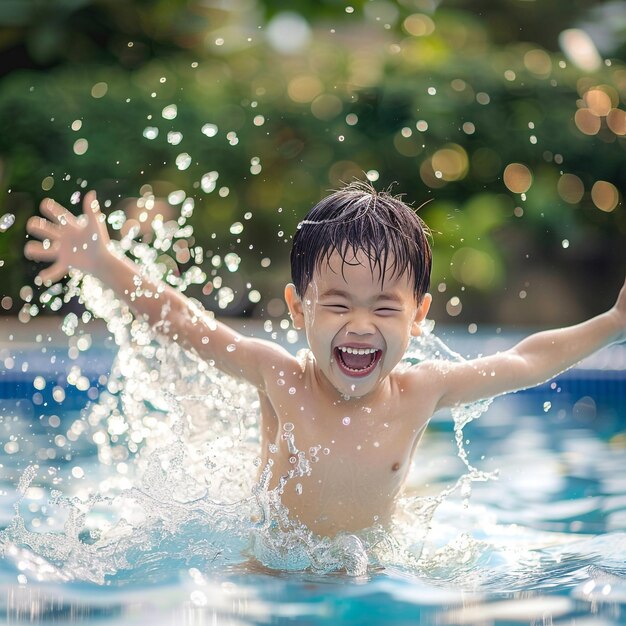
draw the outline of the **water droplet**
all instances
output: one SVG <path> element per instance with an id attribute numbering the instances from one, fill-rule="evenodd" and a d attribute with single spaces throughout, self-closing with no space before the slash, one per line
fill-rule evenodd
<path id="1" fill-rule="evenodd" d="M 177 105 L 173 104 L 170 104 L 163 108 L 162 112 L 162 116 L 164 119 L 171 120 L 175 119 L 177 115 Z"/>
<path id="2" fill-rule="evenodd" d="M 251 160 L 251 165 L 250 170 L 251 174 L 256 175 L 260 173 L 262 171 L 262 167 L 260 163 L 260 158 L 258 157 L 253 157 Z"/>
<path id="3" fill-rule="evenodd" d="M 168 202 L 173 205 L 177 205 L 182 203 L 186 197 L 186 193 L 182 190 L 178 190 L 171 192 L 168 196 Z"/>
<path id="4" fill-rule="evenodd" d="M 234 301 L 235 295 L 233 290 L 229 287 L 221 287 L 218 292 L 218 305 L 221 309 L 225 309 L 230 303 Z M 214 282 L 215 285 L 215 279 Z"/>
<path id="5" fill-rule="evenodd" d="M 240 234 L 243 232 L 244 228 L 243 224 L 240 222 L 236 222 L 231 225 L 229 229 L 231 234 Z"/>
<path id="6" fill-rule="evenodd" d="M 283 430 L 287 432 L 290 432 L 294 430 L 294 424 L 290 422 L 288 422 L 283 425 Z"/>
<path id="7" fill-rule="evenodd" d="M 167 140 L 169 144 L 174 145 L 179 145 L 183 138 L 183 134 L 181 132 L 177 131 L 170 131 L 167 135 Z"/>
<path id="8" fill-rule="evenodd" d="M 180 153 L 176 158 L 175 162 L 178 169 L 182 171 L 188 169 L 192 162 L 192 157 L 187 153 Z"/>
<path id="9" fill-rule="evenodd" d="M 290 387 L 288 391 L 288 392 L 290 395 L 294 395 L 296 393 L 296 389 L 294 387 Z"/>
<path id="10" fill-rule="evenodd" d="M 229 352 L 234 352 L 236 350 L 236 346 L 233 344 L 229 344 L 226 349 Z"/>
<path id="11" fill-rule="evenodd" d="M 301 483 L 297 483 L 295 487 L 295 490 L 298 495 L 301 495 L 303 490 L 302 484 Z"/>
<path id="12" fill-rule="evenodd" d="M 285 384 L 285 380 L 281 378 L 277 379 L 277 385 L 282 386 L 286 385 Z"/>
<path id="13" fill-rule="evenodd" d="M 348 425 L 350 424 L 351 420 L 349 416 L 345 416 L 342 420 L 343 425 L 347 426 Z"/>
<path id="14" fill-rule="evenodd" d="M 543 403 L 543 408 L 544 412 L 548 412 L 551 408 L 551 402 L 547 401 Z"/>
<path id="15" fill-rule="evenodd" d="M 568 239 L 564 239 L 562 242 L 562 247 L 565 249 L 569 247 L 570 243 Z"/>
<path id="16" fill-rule="evenodd" d="M 159 129 L 157 127 L 147 126 L 143 131 L 143 136 L 150 140 L 155 140 L 159 133 Z"/>
<path id="17" fill-rule="evenodd" d="M 74 153 L 79 156 L 85 154 L 89 148 L 88 140 L 84 138 L 80 138 L 74 142 L 73 149 Z"/>
<path id="18" fill-rule="evenodd" d="M 229 252 L 224 258 L 224 265 L 226 265 L 226 269 L 230 272 L 235 272 L 239 269 L 239 265 L 241 262 L 241 257 L 234 252 Z"/>
<path id="19" fill-rule="evenodd" d="M 220 174 L 216 171 L 212 171 L 203 175 L 201 179 L 201 186 L 202 190 L 206 193 L 210 193 L 214 190 L 216 186 L 216 182 Z"/>
<path id="20" fill-rule="evenodd" d="M 10 228 L 14 224 L 15 220 L 15 215 L 9 213 L 5 213 L 0 219 L 0 232 L 4 232 Z"/>
<path id="21" fill-rule="evenodd" d="M 73 312 L 66 315 L 62 324 L 62 330 L 65 334 L 69 336 L 73 335 L 78 325 L 78 316 Z"/>
<path id="22" fill-rule="evenodd" d="M 208 137 L 214 137 L 218 132 L 218 128 L 215 124 L 209 123 L 207 123 L 203 125 L 201 130 L 203 134 L 204 134 Z"/>
<path id="23" fill-rule="evenodd" d="M 193 198 L 186 198 L 183 203 L 181 209 L 181 217 L 188 218 L 192 216 L 195 204 Z M 198 248 L 195 254 L 198 255 Z M 200 252 L 201 254 L 201 247 Z"/>
<path id="24" fill-rule="evenodd" d="M 107 221 L 111 226 L 115 230 L 120 230 L 126 221 L 126 216 L 123 210 L 116 210 L 109 214 Z"/>

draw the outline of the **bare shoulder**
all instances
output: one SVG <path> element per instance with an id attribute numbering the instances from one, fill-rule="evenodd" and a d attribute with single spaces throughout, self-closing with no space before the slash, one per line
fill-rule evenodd
<path id="1" fill-rule="evenodd" d="M 240 348 L 246 352 L 254 354 L 254 360 L 259 368 L 264 369 L 285 368 L 296 371 L 299 367 L 296 357 L 279 344 L 275 342 L 253 337 L 242 337 L 235 345 L 235 350 Z"/>
<path id="2" fill-rule="evenodd" d="M 261 391 L 266 390 L 270 381 L 275 378 L 274 372 L 296 370 L 298 366 L 296 358 L 280 345 L 276 343 L 262 339 L 241 335 L 229 329 L 225 330 L 221 330 L 210 335 L 206 346 L 202 345 L 196 348 L 202 358 L 212 362 L 219 369 L 231 375 L 246 380 Z"/>
<path id="3" fill-rule="evenodd" d="M 437 409 L 443 390 L 442 382 L 448 366 L 438 361 L 430 360 L 406 367 L 397 369 L 392 372 L 392 387 L 402 394 L 404 401 L 407 405 L 417 403 L 425 410 L 433 412 Z"/>

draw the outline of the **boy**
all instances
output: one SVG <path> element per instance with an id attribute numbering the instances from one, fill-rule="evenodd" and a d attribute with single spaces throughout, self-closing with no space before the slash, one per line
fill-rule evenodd
<path id="1" fill-rule="evenodd" d="M 44 200 L 40 209 L 48 219 L 33 216 L 27 224 L 28 232 L 44 242 L 31 241 L 25 246 L 26 257 L 53 264 L 39 274 L 44 282 L 60 280 L 71 268 L 96 276 L 163 333 L 190 348 L 228 374 L 245 379 L 258 390 L 260 401 L 260 425 L 263 460 L 273 458 L 271 488 L 299 464 L 285 433 L 294 432 L 300 450 L 309 451 L 312 470 L 286 485 L 281 497 L 291 520 L 302 524 L 319 536 L 333 536 L 342 531 L 355 532 L 376 525 L 389 525 L 417 443 L 432 414 L 438 410 L 542 383 L 600 348 L 626 339 L 626 284 L 611 310 L 579 325 L 532 335 L 505 352 L 464 362 L 422 362 L 410 368 L 397 368 L 412 335 L 418 336 L 432 300 L 428 290 L 431 258 L 425 226 L 417 215 L 399 199 L 360 184 L 352 184 L 320 201 L 297 227 L 291 256 L 293 282 L 285 288 L 285 297 L 295 329 L 304 329 L 310 349 L 304 359 L 297 359 L 280 346 L 264 340 L 244 337 L 196 308 L 183 294 L 164 284 L 151 284 L 135 263 L 113 250 L 94 192 L 87 193 L 83 202 L 84 218 L 78 219 L 53 200 Z"/>

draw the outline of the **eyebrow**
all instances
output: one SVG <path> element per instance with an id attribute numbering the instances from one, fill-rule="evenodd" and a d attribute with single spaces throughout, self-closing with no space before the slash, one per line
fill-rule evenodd
<path id="1" fill-rule="evenodd" d="M 351 295 L 346 291 L 334 288 L 332 288 L 320 294 L 319 298 L 330 297 L 342 297 L 348 299 Z M 395 294 L 391 293 L 383 292 L 374 299 L 377 301 L 384 301 L 382 300 L 390 301 L 398 303 L 402 303 L 402 299 Z"/>

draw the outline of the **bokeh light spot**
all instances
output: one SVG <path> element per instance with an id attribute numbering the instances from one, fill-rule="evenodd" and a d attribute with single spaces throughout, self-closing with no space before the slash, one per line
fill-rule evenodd
<path id="1" fill-rule="evenodd" d="M 559 42 L 562 49 L 571 62 L 583 70 L 591 72 L 600 68 L 602 61 L 595 45 L 590 37 L 585 31 L 575 28 L 563 30 L 559 36 Z"/>
<path id="2" fill-rule="evenodd" d="M 450 144 L 436 152 L 432 157 L 431 165 L 434 172 L 440 172 L 442 180 L 449 181 L 453 181 L 463 179 L 467 173 L 469 163 L 466 151 L 459 144 Z"/>
<path id="3" fill-rule="evenodd" d="M 613 184 L 607 181 L 598 181 L 592 186 L 591 195 L 592 199 L 597 208 L 605 212 L 612 212 L 618 205 L 620 201 L 619 191 Z"/>
<path id="4" fill-rule="evenodd" d="M 612 107 L 611 97 L 603 90 L 598 88 L 594 88 L 586 92 L 583 99 L 589 110 L 596 116 L 601 117 L 608 115 Z"/>
<path id="5" fill-rule="evenodd" d="M 490 287 L 494 281 L 496 270 L 493 259 L 485 252 L 469 247 L 464 247 L 456 251 L 452 258 L 451 271 L 456 280 L 463 284 L 481 289 L 486 289 Z"/>
<path id="6" fill-rule="evenodd" d="M 321 94 L 323 90 L 323 86 L 321 82 L 316 76 L 308 75 L 300 75 L 292 79 L 289 83 L 287 89 L 288 96 L 295 102 L 304 103 L 312 102 L 317 96 Z"/>
<path id="7" fill-rule="evenodd" d="M 577 109 L 574 120 L 577 127 L 583 134 L 590 135 L 596 135 L 599 131 L 601 127 L 601 119 L 588 108 Z"/>
<path id="8" fill-rule="evenodd" d="M 608 114 L 606 119 L 607 125 L 612 132 L 618 136 L 622 136 L 626 135 L 626 112 L 617 108 L 613 108 Z"/>
<path id="9" fill-rule="evenodd" d="M 343 106 L 341 100 L 336 96 L 329 94 L 322 94 L 316 98 L 311 104 L 311 111 L 316 118 L 325 121 L 329 121 L 333 119 L 341 113 Z"/>
<path id="10" fill-rule="evenodd" d="M 449 315 L 453 317 L 457 316 L 461 313 L 462 309 L 462 304 L 460 300 L 457 296 L 453 296 L 446 304 L 446 311 Z"/>
<path id="11" fill-rule="evenodd" d="M 566 173 L 561 176 L 557 184 L 557 190 L 561 198 L 566 202 L 573 204 L 578 204 L 584 195 L 584 185 L 581 179 L 574 174 Z"/>
<path id="12" fill-rule="evenodd" d="M 547 77 L 550 75 L 552 68 L 552 63 L 549 54 L 543 50 L 539 49 L 531 49 L 524 56 L 524 64 L 527 69 L 534 74 L 540 77 Z"/>
<path id="13" fill-rule="evenodd" d="M 408 34 L 418 37 L 425 36 L 432 34 L 435 29 L 435 25 L 432 19 L 428 16 L 424 14 L 412 14 L 405 19 L 403 23 L 403 27 Z"/>
<path id="14" fill-rule="evenodd" d="M 504 183 L 509 190 L 514 193 L 523 193 L 527 192 L 532 184 L 532 174 L 528 167 L 520 163 L 512 163 L 507 165 L 504 171 L 503 176 Z"/>
<path id="15" fill-rule="evenodd" d="M 299 51 L 307 46 L 311 38 L 311 29 L 307 20 L 299 13 L 287 11 L 276 14 L 267 25 L 266 34 L 268 41 L 273 48 L 279 52 L 286 54 L 291 54 Z"/>
<path id="16" fill-rule="evenodd" d="M 92 97 L 98 99 L 103 97 L 107 93 L 108 89 L 108 84 L 105 82 L 99 82 L 94 84 L 91 90 Z"/>

